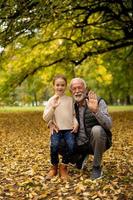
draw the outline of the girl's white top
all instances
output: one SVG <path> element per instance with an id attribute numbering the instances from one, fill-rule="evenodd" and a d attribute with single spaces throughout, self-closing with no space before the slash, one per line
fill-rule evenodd
<path id="1" fill-rule="evenodd" d="M 61 96 L 59 100 L 60 102 L 58 106 L 54 109 L 51 104 L 51 102 L 54 97 L 53 95 L 48 101 L 46 106 L 44 110 L 43 117 L 43 118 L 48 124 L 51 120 L 56 123 L 59 129 L 60 130 L 73 129 L 73 125 L 75 124 L 78 125 L 77 118 L 76 120 L 74 106 L 72 97 L 64 95 L 62 96 Z"/>

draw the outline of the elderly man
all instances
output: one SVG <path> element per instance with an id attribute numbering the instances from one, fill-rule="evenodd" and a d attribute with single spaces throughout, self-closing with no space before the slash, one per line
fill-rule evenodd
<path id="1" fill-rule="evenodd" d="M 111 146 L 112 140 L 112 135 L 110 131 L 110 130 L 112 126 L 112 122 L 111 118 L 108 113 L 107 106 L 105 102 L 102 98 L 97 97 L 97 95 L 92 91 L 90 91 L 87 95 L 86 85 L 85 81 L 83 79 L 79 78 L 75 78 L 71 80 L 70 85 L 70 90 L 72 94 L 75 101 L 75 104 L 76 116 L 78 120 L 79 124 L 79 128 L 76 139 L 77 147 L 77 151 L 79 155 L 81 155 L 79 160 L 78 160 L 76 164 L 79 169 L 83 168 L 83 164 L 85 159 L 88 154 L 92 154 L 94 155 L 92 172 L 91 177 L 92 180 L 103 177 L 102 176 L 102 169 L 101 165 L 103 153 Z"/>

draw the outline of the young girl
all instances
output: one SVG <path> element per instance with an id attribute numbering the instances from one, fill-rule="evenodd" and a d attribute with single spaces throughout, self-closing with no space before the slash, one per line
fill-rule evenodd
<path id="1" fill-rule="evenodd" d="M 53 80 L 53 86 L 55 94 L 49 99 L 46 107 L 43 114 L 43 118 L 48 124 L 53 123 L 54 125 L 54 131 L 51 132 L 51 139 L 50 150 L 51 162 L 52 166 L 49 172 L 47 178 L 51 178 L 56 175 L 57 175 L 58 170 L 59 156 L 59 145 L 62 138 L 64 138 L 65 141 L 67 145 L 68 152 L 66 154 L 64 150 L 64 152 L 62 156 L 62 162 L 59 167 L 60 174 L 61 178 L 66 179 L 68 178 L 67 165 L 69 163 L 69 159 L 73 153 L 75 145 L 75 137 L 74 133 L 76 133 L 78 128 L 78 123 L 75 117 L 75 115 L 72 97 L 67 96 L 66 97 L 65 92 L 67 85 L 67 80 L 65 76 L 63 75 L 56 75 Z"/>

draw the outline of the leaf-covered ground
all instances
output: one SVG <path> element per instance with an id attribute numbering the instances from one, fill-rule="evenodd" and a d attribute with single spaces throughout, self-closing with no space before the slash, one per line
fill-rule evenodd
<path id="1" fill-rule="evenodd" d="M 25 112 L 21 113 L 0 113 L 0 199 L 7 200 L 13 199 L 14 200 L 46 200 L 86 200 L 90 199 L 101 200 L 129 200 L 133 199 L 133 112 L 122 112 L 112 113 L 113 123 L 113 147 L 104 154 L 103 162 L 104 178 L 96 181 L 91 181 L 89 177 L 90 177 L 92 162 L 92 157 L 89 158 L 87 167 L 84 171 L 78 170 L 72 166 L 69 167 L 70 180 L 67 182 L 63 182 L 58 176 L 50 181 L 45 181 L 45 177 L 49 169 L 50 164 L 49 159 L 49 131 L 46 125 L 42 119 L 42 112 Z"/>

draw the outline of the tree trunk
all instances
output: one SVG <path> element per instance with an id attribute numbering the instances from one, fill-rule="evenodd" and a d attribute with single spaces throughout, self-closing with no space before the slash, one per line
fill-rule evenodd
<path id="1" fill-rule="evenodd" d="M 113 99 L 112 94 L 113 93 L 109 92 L 109 102 L 112 106 L 113 104 Z"/>
<path id="2" fill-rule="evenodd" d="M 127 105 L 131 105 L 131 102 L 130 95 L 127 95 L 126 98 L 126 103 Z"/>
<path id="3" fill-rule="evenodd" d="M 37 97 L 36 92 L 33 92 L 34 99 L 35 105 L 36 106 L 38 106 L 37 99 Z"/>

